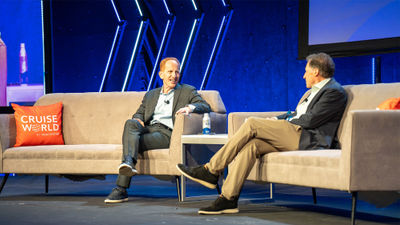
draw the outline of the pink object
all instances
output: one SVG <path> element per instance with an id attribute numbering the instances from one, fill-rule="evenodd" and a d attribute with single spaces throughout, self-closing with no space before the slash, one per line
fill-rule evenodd
<path id="1" fill-rule="evenodd" d="M 6 106 L 7 104 L 7 94 L 6 90 L 7 86 L 7 51 L 6 46 L 5 44 L 1 38 L 1 33 L 0 35 L 0 106 Z"/>
<path id="2" fill-rule="evenodd" d="M 28 82 L 27 71 L 28 71 L 27 56 L 25 47 L 25 43 L 21 43 L 20 46 L 19 60 L 20 68 L 20 83 L 26 83 Z"/>

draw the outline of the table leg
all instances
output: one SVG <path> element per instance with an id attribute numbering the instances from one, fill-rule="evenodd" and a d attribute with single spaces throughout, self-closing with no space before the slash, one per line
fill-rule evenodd
<path id="1" fill-rule="evenodd" d="M 274 188 L 274 184 L 272 183 L 270 183 L 270 197 L 271 201 L 273 198 Z"/>
<path id="2" fill-rule="evenodd" d="M 186 180 L 185 176 L 181 175 L 180 178 L 180 185 L 181 197 L 180 201 L 185 201 L 186 195 Z M 182 157 L 181 161 L 183 165 L 186 165 L 186 145 L 184 144 L 182 144 Z"/>
<path id="3" fill-rule="evenodd" d="M 186 197 L 186 180 L 185 176 L 181 175 L 180 177 L 180 181 L 181 197 L 180 201 L 182 202 L 185 201 Z"/>

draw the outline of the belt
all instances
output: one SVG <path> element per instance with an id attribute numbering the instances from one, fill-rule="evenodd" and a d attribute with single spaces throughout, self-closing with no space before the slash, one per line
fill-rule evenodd
<path id="1" fill-rule="evenodd" d="M 174 130 L 169 127 L 161 123 L 155 123 L 151 125 L 156 125 L 160 127 L 162 127 L 172 132 Z"/>

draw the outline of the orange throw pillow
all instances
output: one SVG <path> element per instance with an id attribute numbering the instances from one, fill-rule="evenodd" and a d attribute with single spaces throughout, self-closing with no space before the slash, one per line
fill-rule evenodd
<path id="1" fill-rule="evenodd" d="M 60 102 L 55 104 L 44 106 L 20 106 L 16 104 L 12 104 L 12 106 L 15 111 L 14 115 L 15 115 L 17 133 L 16 138 L 16 143 L 14 147 L 22 146 L 41 145 L 63 145 L 64 143 L 62 132 L 62 103 Z"/>
<path id="2" fill-rule="evenodd" d="M 377 109 L 382 110 L 393 110 L 400 109 L 400 98 L 390 98 L 384 101 L 379 105 Z"/>

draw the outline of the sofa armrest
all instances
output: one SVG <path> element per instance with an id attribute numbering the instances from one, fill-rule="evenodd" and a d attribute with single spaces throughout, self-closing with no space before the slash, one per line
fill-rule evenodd
<path id="1" fill-rule="evenodd" d="M 354 110 L 349 113 L 350 125 L 350 134 L 346 135 L 346 139 L 342 145 L 342 168 L 347 175 L 349 180 L 349 191 L 360 191 L 364 190 L 375 191 L 383 191 L 400 190 L 400 181 L 399 177 L 400 171 L 400 110 L 390 110 L 386 111 L 370 110 Z"/>
<path id="2" fill-rule="evenodd" d="M 16 139 L 16 126 L 15 121 L 14 114 L 0 114 L 0 172 L 2 172 L 3 151 L 4 151 L 8 148 L 12 147 L 15 143 Z"/>
<path id="3" fill-rule="evenodd" d="M 181 136 L 189 134 L 200 134 L 202 131 L 202 124 L 203 114 L 193 113 L 189 115 L 180 115 L 176 116 L 175 120 L 174 129 L 171 137 L 170 148 L 170 160 L 174 162 L 174 164 L 170 166 L 175 168 L 176 163 L 181 163 L 182 159 L 182 151 Z M 218 133 L 226 133 L 226 114 L 220 113 L 211 112 L 210 114 L 211 132 Z"/>
<path id="4" fill-rule="evenodd" d="M 237 132 L 237 131 L 240 127 L 245 121 L 248 117 L 260 117 L 264 118 L 277 116 L 286 113 L 284 112 L 234 112 L 229 114 L 228 119 L 228 133 L 229 137 L 230 137 Z"/>

